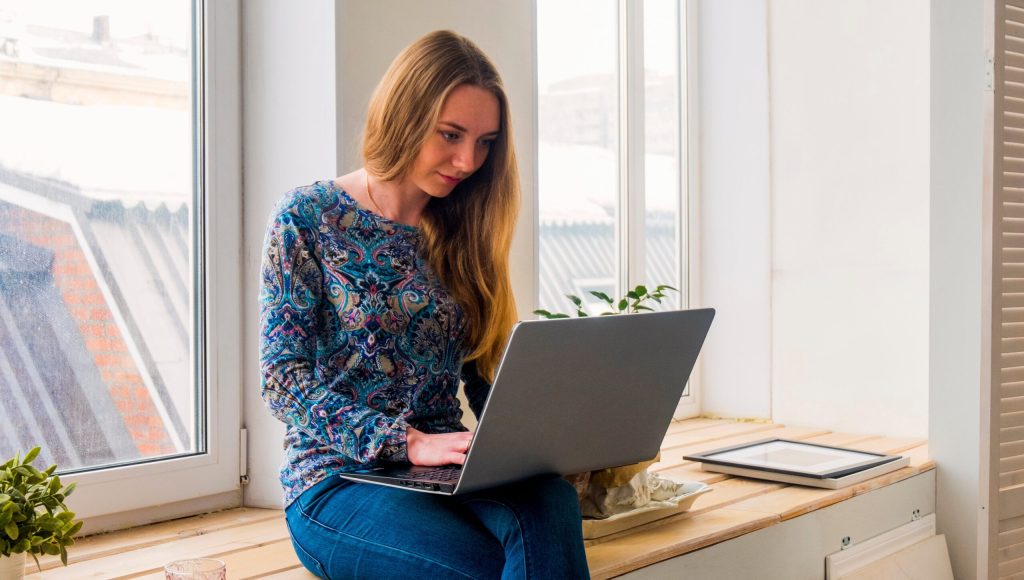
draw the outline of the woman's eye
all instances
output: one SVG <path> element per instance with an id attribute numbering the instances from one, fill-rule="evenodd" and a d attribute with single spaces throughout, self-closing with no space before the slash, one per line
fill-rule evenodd
<path id="1" fill-rule="evenodd" d="M 459 133 L 449 132 L 445 132 L 441 132 L 442 136 L 445 140 L 449 142 L 453 142 L 457 141 L 459 137 Z"/>
<path id="2" fill-rule="evenodd" d="M 488 148 L 492 147 L 495 141 L 494 139 L 489 139 L 485 140 L 481 140 L 479 144 L 483 147 Z"/>

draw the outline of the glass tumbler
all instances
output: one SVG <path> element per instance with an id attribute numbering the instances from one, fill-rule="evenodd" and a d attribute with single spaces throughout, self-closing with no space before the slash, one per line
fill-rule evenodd
<path id="1" fill-rule="evenodd" d="M 226 580 L 226 566 L 223 561 L 210 558 L 196 558 L 173 561 L 164 567 L 166 580 Z"/>

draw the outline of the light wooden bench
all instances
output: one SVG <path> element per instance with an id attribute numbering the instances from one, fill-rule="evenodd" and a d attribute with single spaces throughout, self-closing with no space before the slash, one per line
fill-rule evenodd
<path id="1" fill-rule="evenodd" d="M 662 460 L 652 468 L 678 478 L 708 482 L 715 490 L 698 498 L 691 511 L 588 542 L 587 558 L 595 580 L 632 573 L 643 576 L 645 570 L 655 570 L 710 546 L 727 547 L 732 539 L 750 535 L 877 490 L 893 487 L 934 469 L 925 440 L 833 433 L 826 430 L 784 426 L 780 424 L 712 419 L 691 419 L 671 424 L 662 447 Z M 231 580 L 256 577 L 280 579 L 313 578 L 300 565 L 292 549 L 281 511 L 240 508 L 81 539 L 70 551 L 70 565 L 65 569 L 53 558 L 43 560 L 44 578 L 163 578 L 162 564 L 179 558 L 205 556 L 225 560 Z M 701 471 L 698 465 L 681 460 L 685 454 L 775 436 L 839 445 L 870 451 L 911 455 L 910 467 L 840 490 L 826 490 L 758 481 Z M 30 560 L 27 578 L 40 578 Z"/>

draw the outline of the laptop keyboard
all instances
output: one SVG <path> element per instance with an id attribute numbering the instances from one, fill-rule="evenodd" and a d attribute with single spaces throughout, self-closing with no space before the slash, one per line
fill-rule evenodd
<path id="1" fill-rule="evenodd" d="M 438 468 L 427 471 L 418 471 L 414 473 L 410 473 L 404 476 L 405 479 L 415 480 L 432 481 L 450 482 L 458 480 L 461 474 L 461 466 L 443 466 Z"/>

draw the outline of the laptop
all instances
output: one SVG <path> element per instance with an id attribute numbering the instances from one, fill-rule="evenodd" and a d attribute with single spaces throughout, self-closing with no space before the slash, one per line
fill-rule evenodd
<path id="1" fill-rule="evenodd" d="M 565 475 L 640 462 L 656 456 L 714 317 L 713 308 L 658 312 L 520 322 L 513 328 L 463 466 L 426 467 L 400 463 L 382 463 L 372 468 L 341 474 L 344 478 L 430 493 L 455 496 L 543 475 Z"/>

